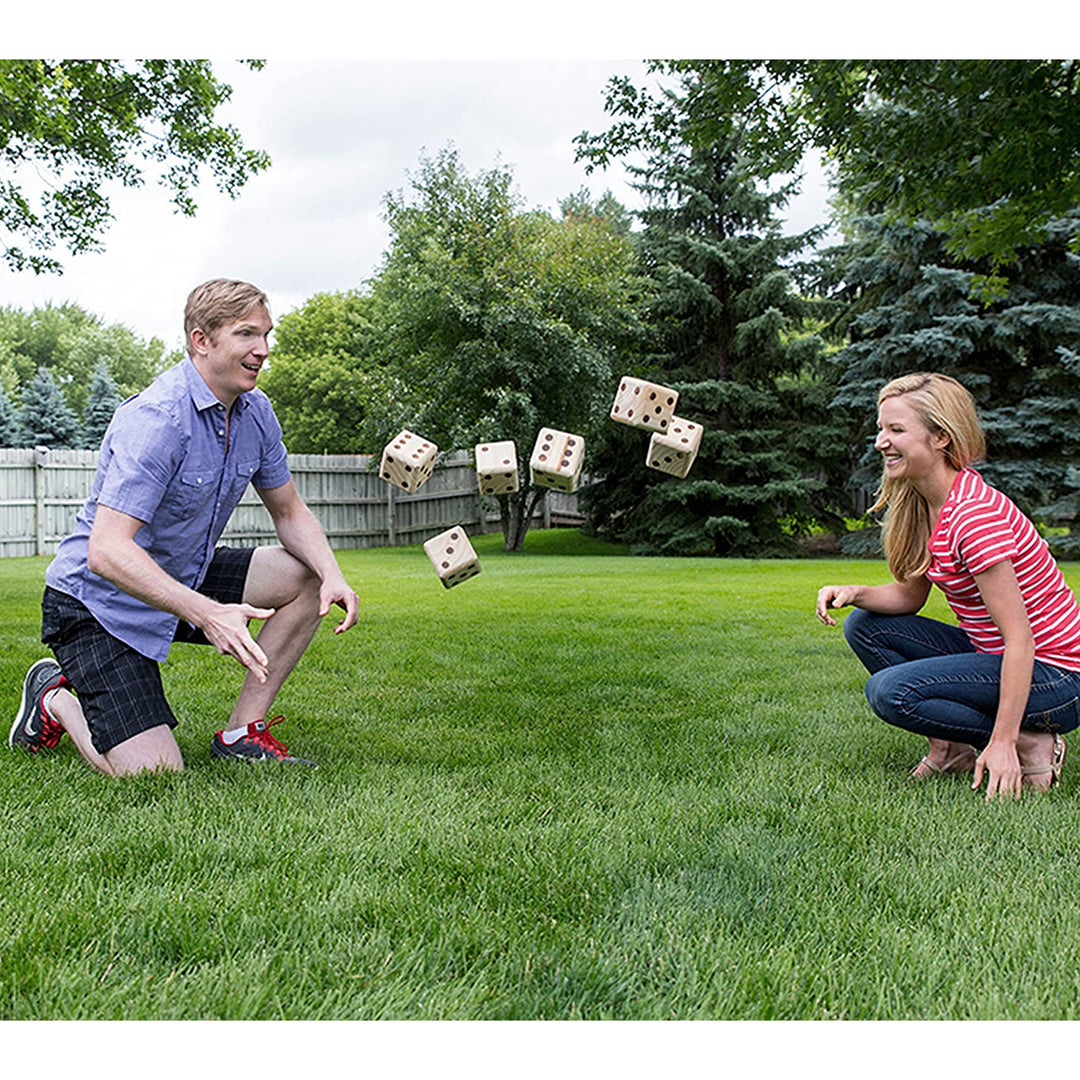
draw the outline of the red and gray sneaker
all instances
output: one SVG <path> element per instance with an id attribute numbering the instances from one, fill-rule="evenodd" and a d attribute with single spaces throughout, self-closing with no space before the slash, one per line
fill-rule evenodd
<path id="1" fill-rule="evenodd" d="M 268 728 L 284 721 L 284 715 L 279 715 L 267 721 L 260 719 L 248 724 L 245 734 L 233 743 L 224 742 L 222 731 L 217 732 L 212 740 L 211 758 L 230 758 L 248 761 L 267 761 L 271 760 L 293 765 L 301 765 L 316 768 L 315 762 L 289 755 L 287 747 L 270 734 Z"/>
<path id="2" fill-rule="evenodd" d="M 43 699 L 51 691 L 68 685 L 57 662 L 50 658 L 44 658 L 32 665 L 25 676 L 20 710 L 10 730 L 9 743 L 11 747 L 21 746 L 31 751 L 54 748 L 65 733 L 64 729 L 46 708 Z"/>

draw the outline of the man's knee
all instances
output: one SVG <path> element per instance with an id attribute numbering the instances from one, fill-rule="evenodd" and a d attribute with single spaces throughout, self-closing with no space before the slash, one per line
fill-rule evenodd
<path id="1" fill-rule="evenodd" d="M 280 607 L 299 599 L 317 605 L 319 595 L 320 579 L 308 566 L 282 548 L 258 548 L 253 554 L 245 586 L 243 600 L 255 606 L 268 607 Z"/>
<path id="2" fill-rule="evenodd" d="M 104 756 L 114 776 L 132 775 L 145 771 L 182 771 L 184 766 L 179 747 L 168 725 L 160 725 L 133 736 L 109 750 Z"/>

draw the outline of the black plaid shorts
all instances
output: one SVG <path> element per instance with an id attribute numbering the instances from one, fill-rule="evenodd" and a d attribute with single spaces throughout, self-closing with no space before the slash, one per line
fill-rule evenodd
<path id="1" fill-rule="evenodd" d="M 139 733 L 164 724 L 174 729 L 178 723 L 165 697 L 158 664 L 108 633 L 79 600 L 47 586 L 42 600 L 42 641 L 52 649 L 66 679 L 78 698 L 89 729 L 94 748 L 102 755 Z M 217 547 L 199 592 L 221 603 L 241 603 L 253 549 Z M 206 645 L 207 641 L 202 632 L 181 620 L 173 640 Z"/>

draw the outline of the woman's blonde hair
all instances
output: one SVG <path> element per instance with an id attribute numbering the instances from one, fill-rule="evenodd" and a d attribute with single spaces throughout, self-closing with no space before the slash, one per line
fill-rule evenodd
<path id="1" fill-rule="evenodd" d="M 915 373 L 895 379 L 882 388 L 878 396 L 878 407 L 889 398 L 903 396 L 932 436 L 943 434 L 949 439 L 944 451 L 949 464 L 960 471 L 985 457 L 985 439 L 974 400 L 969 391 L 953 378 L 937 373 Z M 930 565 L 928 543 L 933 526 L 927 501 L 907 479 L 891 479 L 885 470 L 871 513 L 886 509 L 882 528 L 884 548 L 890 570 L 898 582 L 920 576 Z"/>

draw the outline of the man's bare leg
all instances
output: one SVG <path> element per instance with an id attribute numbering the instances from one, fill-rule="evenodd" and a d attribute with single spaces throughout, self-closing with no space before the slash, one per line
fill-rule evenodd
<path id="1" fill-rule="evenodd" d="M 168 725 L 160 725 L 123 742 L 104 755 L 99 754 L 93 746 L 86 720 L 77 698 L 66 689 L 60 688 L 49 699 L 48 712 L 67 732 L 80 755 L 91 766 L 104 774 L 113 776 L 128 775 L 142 771 L 159 769 L 182 770 L 183 764 L 179 748 Z"/>
<path id="2" fill-rule="evenodd" d="M 242 600 L 252 606 L 275 609 L 275 614 L 264 622 L 256 640 L 268 659 L 267 680 L 261 684 L 250 672 L 247 676 L 225 730 L 234 730 L 267 717 L 277 693 L 309 645 L 319 627 L 319 579 L 310 569 L 281 547 L 256 548 L 253 554 Z"/>

